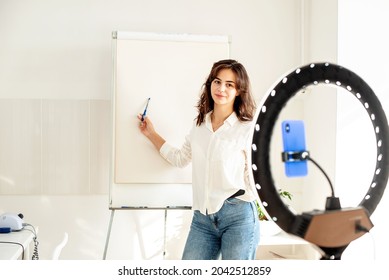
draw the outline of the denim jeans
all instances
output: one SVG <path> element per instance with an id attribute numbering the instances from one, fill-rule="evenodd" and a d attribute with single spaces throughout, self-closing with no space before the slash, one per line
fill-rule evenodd
<path id="1" fill-rule="evenodd" d="M 254 202 L 246 202 L 233 197 L 225 201 L 222 207 L 217 213 L 206 215 L 195 209 L 191 226 L 184 250 L 183 255 L 183 260 L 211 260 L 220 258 L 224 260 L 250 260 L 255 259 L 256 249 L 259 242 L 259 223 L 257 209 Z"/>

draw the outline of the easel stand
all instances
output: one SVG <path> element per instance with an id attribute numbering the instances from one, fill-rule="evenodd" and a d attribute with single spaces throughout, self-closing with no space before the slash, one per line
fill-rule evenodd
<path id="1" fill-rule="evenodd" d="M 103 257 L 103 260 L 106 260 L 107 251 L 108 249 L 113 220 L 114 219 L 114 215 L 116 210 L 164 210 L 164 236 L 163 255 L 163 259 L 165 259 L 166 251 L 166 240 L 167 218 L 167 214 L 168 210 L 191 210 L 191 206 L 168 206 L 166 207 L 110 207 L 111 213 L 110 218 L 107 235 L 105 245 Z"/>

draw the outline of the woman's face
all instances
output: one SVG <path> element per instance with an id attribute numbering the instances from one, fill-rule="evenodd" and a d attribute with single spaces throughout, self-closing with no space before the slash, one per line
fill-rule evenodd
<path id="1" fill-rule="evenodd" d="M 214 101 L 216 107 L 218 105 L 225 106 L 229 106 L 233 107 L 234 102 L 235 98 L 238 94 L 236 87 L 236 80 L 235 73 L 230 69 L 224 69 L 220 70 L 211 84 L 211 95 Z"/>

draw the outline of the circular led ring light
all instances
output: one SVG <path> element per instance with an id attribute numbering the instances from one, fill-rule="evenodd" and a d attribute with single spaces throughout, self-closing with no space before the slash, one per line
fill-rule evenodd
<path id="1" fill-rule="evenodd" d="M 372 123 L 376 137 L 377 151 L 377 160 L 374 175 L 368 190 L 359 205 L 365 208 L 370 216 L 374 211 L 381 199 L 385 189 L 388 180 L 389 168 L 389 142 L 388 123 L 384 112 L 378 99 L 370 87 L 357 75 L 351 71 L 341 66 L 328 63 L 312 63 L 299 68 L 291 72 L 286 76 L 269 92 L 267 97 L 259 109 L 253 135 L 252 154 L 252 163 L 253 175 L 256 186 L 263 205 L 270 216 L 284 231 L 290 232 L 297 216 L 291 212 L 281 199 L 274 183 L 271 171 L 269 152 L 273 128 L 278 117 L 282 109 L 291 98 L 300 90 L 308 86 L 320 84 L 329 85 L 344 88 L 353 95 L 360 101 L 367 112 Z"/>

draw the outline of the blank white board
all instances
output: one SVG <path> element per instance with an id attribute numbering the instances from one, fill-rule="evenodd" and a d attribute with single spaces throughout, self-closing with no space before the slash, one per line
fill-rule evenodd
<path id="1" fill-rule="evenodd" d="M 136 116 L 144 110 L 148 98 L 150 98 L 147 114 L 152 121 L 156 129 L 170 144 L 179 147 L 184 143 L 185 137 L 189 132 L 197 113 L 196 106 L 202 86 L 214 62 L 229 57 L 229 41 L 227 36 L 218 36 L 179 34 L 165 34 L 126 32 L 113 32 L 113 96 L 112 100 L 113 110 L 113 123 L 112 160 L 110 190 L 110 206 L 115 208 L 124 206 L 147 207 L 187 206 L 191 204 L 191 166 L 180 168 L 173 167 L 162 158 L 154 147 L 139 130 L 139 121 Z"/>

